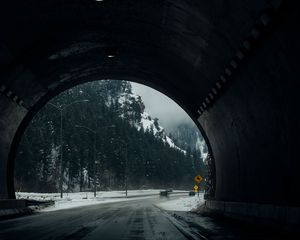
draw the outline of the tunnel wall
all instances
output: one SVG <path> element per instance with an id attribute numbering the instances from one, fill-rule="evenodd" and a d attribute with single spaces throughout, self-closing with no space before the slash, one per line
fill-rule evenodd
<path id="1" fill-rule="evenodd" d="M 206 202 L 208 207 L 217 211 L 226 212 L 232 211 L 236 214 L 257 215 L 257 217 L 274 218 L 300 224 L 300 219 L 299 215 L 285 207 L 299 207 L 300 183 L 298 175 L 300 167 L 299 160 L 299 124 L 300 120 L 298 94 L 299 85 L 298 81 L 299 71 L 297 56 L 299 56 L 299 36 L 295 35 L 296 21 L 299 17 L 296 10 L 289 9 L 289 14 L 280 19 L 280 23 L 275 22 L 270 30 L 245 62 L 236 73 L 230 84 L 213 106 L 201 115 L 199 121 L 207 135 L 211 145 L 215 160 L 216 170 L 216 182 L 215 201 Z M 257 212 L 252 211 L 260 207 L 253 208 L 253 204 L 259 204 L 269 210 Z M 279 213 L 269 206 L 279 207 Z"/>
<path id="2" fill-rule="evenodd" d="M 9 199 L 8 184 L 8 179 L 7 175 L 8 171 L 8 160 L 14 136 L 21 121 L 24 117 L 27 112 L 27 110 L 16 103 L 10 99 L 3 95 L 2 94 L 0 104 L 0 112 L 2 113 L 2 117 L 0 120 L 0 137 L 1 135 L 0 142 L 1 147 L 0 150 L 0 167 L 1 171 L 0 178 L 0 199 Z"/>

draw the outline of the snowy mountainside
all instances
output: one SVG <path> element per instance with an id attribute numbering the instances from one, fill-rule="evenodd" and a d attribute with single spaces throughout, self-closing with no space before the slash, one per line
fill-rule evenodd
<path id="1" fill-rule="evenodd" d="M 195 144 L 195 148 L 200 150 L 203 161 L 207 156 L 208 154 L 207 146 L 206 143 L 204 139 L 200 134 L 201 133 L 197 132 L 196 142 Z"/>
<path id="2" fill-rule="evenodd" d="M 185 148 L 178 144 L 175 138 L 167 135 L 167 131 L 161 126 L 157 118 L 153 118 L 145 110 L 145 106 L 140 96 L 132 92 L 130 82 L 115 80 L 101 80 L 80 85 L 59 94 L 34 117 L 24 133 L 16 156 L 15 181 L 15 187 L 18 191 L 37 192 L 56 192 L 61 191 L 60 187 L 62 182 L 63 191 L 90 191 L 95 188 L 103 190 L 123 190 L 126 182 L 129 189 L 164 188 L 168 187 L 177 188 L 189 188 L 191 179 L 198 173 L 204 174 L 204 165 L 199 153 L 190 151 L 189 147 Z M 89 100 L 82 104 L 75 104 L 64 114 L 62 123 L 59 115 L 53 109 L 52 104 L 62 107 L 67 106 L 75 101 Z M 63 125 L 63 142 L 60 134 Z M 63 164 L 61 164 L 61 156 L 63 156 Z"/>
<path id="3" fill-rule="evenodd" d="M 115 94 L 115 97 L 120 105 L 121 112 L 120 113 L 120 117 L 127 119 L 134 126 L 140 131 L 142 129 L 146 131 L 152 132 L 155 137 L 162 140 L 163 142 L 167 144 L 171 147 L 179 150 L 185 153 L 187 152 L 176 145 L 173 140 L 166 133 L 164 128 L 160 124 L 158 118 L 152 118 L 145 110 L 145 106 L 140 95 L 133 93 L 130 83 L 126 82 L 124 85 L 123 91 L 117 96 Z"/>
<path id="4" fill-rule="evenodd" d="M 208 151 L 206 143 L 204 139 L 196 125 L 188 123 L 182 123 L 172 130 L 170 132 L 169 136 L 172 138 L 176 145 L 184 149 L 188 149 L 189 147 L 192 151 L 196 151 L 194 150 L 200 151 L 201 155 L 201 157 L 203 160 L 207 157 Z"/>

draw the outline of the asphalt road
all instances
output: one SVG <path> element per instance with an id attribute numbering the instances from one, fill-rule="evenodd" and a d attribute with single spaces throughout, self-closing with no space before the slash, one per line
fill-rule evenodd
<path id="1" fill-rule="evenodd" d="M 57 211 L 53 212 L 47 212 L 19 218 L 2 221 L 0 223 L 0 239 L 18 239 L 22 240 L 27 239 L 75 239 L 103 239 L 107 240 L 114 239 L 158 239 L 160 240 L 165 239 L 180 240 L 186 238 L 171 222 L 162 211 L 152 204 L 162 200 L 157 197 L 148 199 L 132 200 L 127 202 L 123 202 L 102 204 Z"/>
<path id="2" fill-rule="evenodd" d="M 7 220 L 0 221 L 0 240 L 13 239 L 23 240 L 27 239 L 34 240 L 53 239 L 57 240 L 68 239 L 72 240 L 85 239 L 110 240 L 115 239 L 119 240 L 128 239 L 140 240 L 138 239 L 165 240 L 169 239 L 176 240 L 187 239 L 218 240 L 222 239 L 239 240 L 278 239 L 282 240 L 291 239 L 300 239 L 298 237 L 282 235 L 263 228 L 258 228 L 236 222 L 228 222 L 228 220 L 217 220 L 209 217 L 183 212 L 166 212 L 156 207 L 155 203 L 168 200 L 157 197 L 152 198 L 146 198 L 124 202 L 107 203 L 50 212 L 46 212 L 28 216 Z"/>

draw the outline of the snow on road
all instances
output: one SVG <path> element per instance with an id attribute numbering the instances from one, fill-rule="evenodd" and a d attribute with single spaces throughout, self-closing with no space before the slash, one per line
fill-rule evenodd
<path id="1" fill-rule="evenodd" d="M 53 206 L 48 207 L 42 210 L 40 210 L 46 212 L 59 210 L 73 208 L 77 207 L 86 206 L 104 203 L 108 203 L 126 201 L 135 200 L 138 198 L 100 198 L 98 197 L 94 198 L 95 197 L 88 199 L 74 199 L 68 200 L 70 199 L 64 200 L 66 199 L 61 200 L 57 200 L 55 201 L 55 205 Z M 152 196 L 146 196 L 142 197 L 139 197 L 139 199 L 142 198 L 149 198 Z"/>

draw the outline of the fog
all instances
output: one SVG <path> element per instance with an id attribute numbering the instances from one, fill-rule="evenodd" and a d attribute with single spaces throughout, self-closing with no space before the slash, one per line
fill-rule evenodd
<path id="1" fill-rule="evenodd" d="M 168 97 L 160 92 L 154 89 L 141 84 L 135 83 L 132 82 L 132 88 L 133 92 L 141 96 L 143 101 L 145 105 L 145 111 L 149 113 L 153 117 L 157 117 L 161 125 L 168 131 L 170 131 L 180 124 L 185 123 L 194 124 L 189 116 L 178 104 Z"/>

